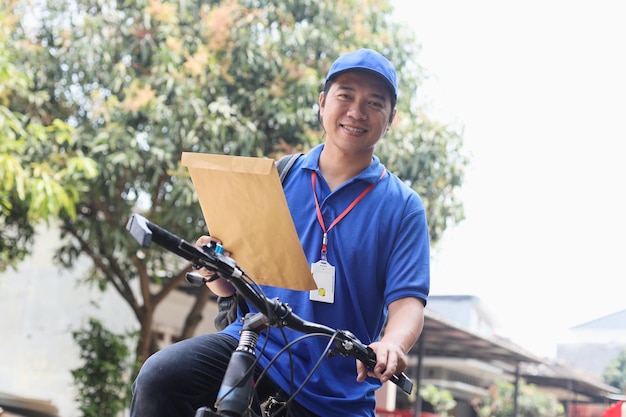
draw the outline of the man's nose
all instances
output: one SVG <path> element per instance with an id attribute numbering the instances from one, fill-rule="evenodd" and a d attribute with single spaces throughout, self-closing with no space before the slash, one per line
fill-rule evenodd
<path id="1" fill-rule="evenodd" d="M 348 111 L 348 116 L 351 117 L 355 119 L 364 119 L 367 117 L 366 113 L 364 109 L 365 104 L 362 103 L 354 100 L 353 104 L 352 102 Z"/>

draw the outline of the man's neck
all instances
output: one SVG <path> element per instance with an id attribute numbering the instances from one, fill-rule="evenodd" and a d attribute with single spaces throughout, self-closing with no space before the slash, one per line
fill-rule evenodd
<path id="1" fill-rule="evenodd" d="M 336 148 L 328 148 L 325 146 L 320 156 L 319 163 L 320 170 L 332 192 L 342 184 L 356 176 L 368 167 L 371 163 L 373 152 L 368 153 L 364 152 L 360 154 L 349 154 L 342 152 Z"/>

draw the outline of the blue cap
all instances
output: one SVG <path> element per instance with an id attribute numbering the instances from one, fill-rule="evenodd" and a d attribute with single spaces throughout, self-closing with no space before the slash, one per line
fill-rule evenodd
<path id="1" fill-rule="evenodd" d="M 389 60 L 379 53 L 370 49 L 359 49 L 359 50 L 342 55 L 333 63 L 326 77 L 326 84 L 334 77 L 345 72 L 355 70 L 362 70 L 369 71 L 381 77 L 388 85 L 393 94 L 395 99 L 397 99 L 397 78 L 396 71 L 393 65 Z"/>

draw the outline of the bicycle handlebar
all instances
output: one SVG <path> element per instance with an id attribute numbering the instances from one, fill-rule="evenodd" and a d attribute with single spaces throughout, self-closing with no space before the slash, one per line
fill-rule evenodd
<path id="1" fill-rule="evenodd" d="M 149 221 L 144 217 L 135 213 L 130 218 L 126 227 L 133 237 L 144 247 L 150 247 L 152 242 L 177 255 L 191 262 L 196 269 L 204 268 L 215 272 L 220 276 L 228 280 L 242 296 L 269 319 L 270 325 L 286 327 L 305 334 L 319 333 L 335 337 L 336 341 L 335 345 L 338 352 L 344 356 L 351 356 L 359 360 L 369 367 L 376 366 L 376 357 L 374 351 L 363 343 L 349 331 L 333 329 L 324 325 L 304 320 L 295 314 L 289 305 L 277 299 L 270 299 L 257 292 L 248 281 L 243 278 L 245 274 L 236 264 L 232 258 L 225 256 L 214 251 L 208 246 L 203 250 Z M 413 381 L 403 373 L 399 375 L 393 375 L 390 380 L 408 394 L 412 393 Z M 206 281 L 202 279 L 201 285 Z"/>

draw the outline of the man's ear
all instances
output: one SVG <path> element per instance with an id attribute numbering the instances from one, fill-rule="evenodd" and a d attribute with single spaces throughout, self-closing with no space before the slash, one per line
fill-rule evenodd
<path id="1" fill-rule="evenodd" d="M 321 128 L 323 130 L 324 130 L 323 121 L 323 115 L 322 115 L 325 104 L 325 96 L 323 90 L 321 93 L 320 91 L 318 98 L 318 102 L 319 106 L 317 114 L 318 124 Z"/>
<path id="2" fill-rule="evenodd" d="M 394 119 L 396 115 L 397 110 L 398 109 L 394 108 L 390 116 L 388 124 L 386 130 L 387 131 L 390 129 Z"/>

